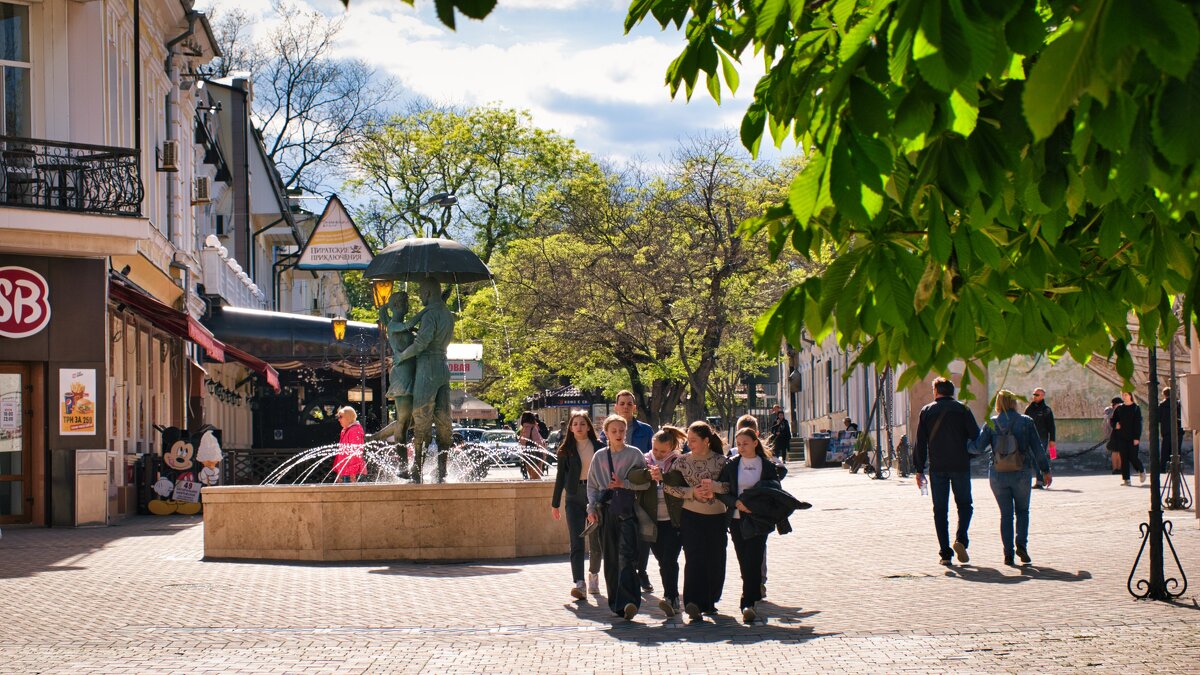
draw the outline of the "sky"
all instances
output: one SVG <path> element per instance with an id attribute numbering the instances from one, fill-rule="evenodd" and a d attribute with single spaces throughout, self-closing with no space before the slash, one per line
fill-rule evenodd
<path id="1" fill-rule="evenodd" d="M 619 162 L 637 158 L 652 162 L 669 154 L 682 138 L 710 130 L 737 129 L 762 66 L 756 58 L 741 66 L 742 85 L 737 96 L 725 92 L 722 105 L 716 105 L 700 82 L 689 104 L 681 91 L 673 101 L 663 79 L 667 68 L 685 44 L 682 31 L 661 31 L 653 21 L 625 36 L 623 26 L 629 0 L 502 0 L 484 22 L 458 17 L 457 31 L 450 31 L 435 18 L 432 0 L 416 0 L 416 8 L 398 0 L 351 0 L 348 10 L 337 0 L 299 0 L 305 5 L 330 16 L 345 15 L 346 24 L 335 51 L 341 56 L 361 59 L 399 80 L 405 94 L 439 103 L 462 105 L 498 105 L 530 111 L 536 126 L 557 131 L 594 155 Z M 237 0 L 236 5 L 252 16 L 267 17 L 270 12 L 269 0 Z M 210 0 L 197 8 L 228 6 L 231 0 Z M 772 149 L 764 149 L 764 159 L 779 154 Z M 265 20 L 255 24 L 262 31 Z"/>

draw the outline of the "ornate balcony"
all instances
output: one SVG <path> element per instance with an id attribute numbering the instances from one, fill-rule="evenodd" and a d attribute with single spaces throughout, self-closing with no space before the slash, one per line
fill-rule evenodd
<path id="1" fill-rule="evenodd" d="M 139 216 L 144 192 L 140 174 L 139 159 L 135 150 L 130 149 L 0 135 L 0 205 L 104 215 Z"/>

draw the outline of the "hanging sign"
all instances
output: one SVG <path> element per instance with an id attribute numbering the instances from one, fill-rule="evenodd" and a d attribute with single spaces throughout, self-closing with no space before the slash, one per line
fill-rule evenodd
<path id="1" fill-rule="evenodd" d="M 59 370 L 60 385 L 58 403 L 60 412 L 59 419 L 59 435 L 93 435 L 97 434 L 96 423 L 96 405 L 94 401 L 96 394 L 96 369 L 63 368 Z"/>
<path id="2" fill-rule="evenodd" d="M 0 336 L 12 338 L 23 338 L 36 334 L 45 328 L 50 319 L 49 288 L 45 278 L 35 271 L 23 267 L 9 266 L 0 266 Z"/>
<path id="3" fill-rule="evenodd" d="M 333 196 L 329 201 L 319 221 L 301 252 L 296 268 L 306 270 L 362 270 L 367 268 L 373 258 L 373 253 L 337 196 Z"/>

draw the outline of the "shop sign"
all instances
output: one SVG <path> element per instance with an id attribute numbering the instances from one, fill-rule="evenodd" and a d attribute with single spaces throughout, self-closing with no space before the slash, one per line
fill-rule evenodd
<path id="1" fill-rule="evenodd" d="M 448 361 L 447 365 L 450 371 L 452 380 L 465 381 L 481 381 L 483 378 L 483 366 L 482 361 L 472 360 L 464 360 L 462 361 Z"/>
<path id="2" fill-rule="evenodd" d="M 335 195 L 330 200 L 315 229 L 305 244 L 296 267 L 305 270 L 362 270 L 367 268 L 373 259 L 373 254 L 340 200 Z"/>
<path id="3" fill-rule="evenodd" d="M 13 431 L 19 429 L 19 422 L 21 413 L 19 400 L 0 400 L 0 431 Z"/>
<path id="4" fill-rule="evenodd" d="M 58 403 L 60 412 L 59 431 L 60 435 L 93 435 L 97 434 L 96 423 L 96 406 L 94 399 L 96 392 L 96 369 L 63 368 L 59 370 L 59 379 L 60 383 Z"/>
<path id="5" fill-rule="evenodd" d="M 44 277 L 32 270 L 22 267 L 6 266 L 0 268 L 0 336 L 12 338 L 23 338 L 36 334 L 45 328 L 50 319 L 49 287 Z"/>

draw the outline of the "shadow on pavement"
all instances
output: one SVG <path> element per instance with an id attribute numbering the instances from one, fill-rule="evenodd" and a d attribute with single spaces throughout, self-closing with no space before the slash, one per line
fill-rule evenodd
<path id="1" fill-rule="evenodd" d="M 645 646 L 651 646 L 674 642 L 748 644 L 771 641 L 797 643 L 839 633 L 817 633 L 812 625 L 803 625 L 802 620 L 817 615 L 819 611 L 804 611 L 763 601 L 758 604 L 760 619 L 748 625 L 737 617 L 722 613 L 712 616 L 705 616 L 701 622 L 692 622 L 682 613 L 668 620 L 657 607 L 658 597 L 645 596 L 639 614 L 630 622 L 612 614 L 604 597 L 589 596 L 589 600 L 566 604 L 564 608 L 576 615 L 579 619 L 609 625 L 604 632 L 616 639 Z"/>
<path id="2" fill-rule="evenodd" d="M 1019 575 L 1005 574 L 999 569 L 969 565 L 959 565 L 945 571 L 945 576 L 951 578 L 959 578 L 965 581 L 980 583 L 1009 584 L 1017 584 L 1032 580 L 1039 580 L 1069 582 L 1075 582 L 1088 580 L 1092 578 L 1091 572 L 1081 570 L 1075 573 L 1067 572 L 1044 566 L 1030 564 L 1013 568 L 1019 571 Z"/>
<path id="3" fill-rule="evenodd" d="M 407 576 L 429 578 L 457 578 L 511 574 L 521 571 L 519 566 L 510 567 L 494 565 L 460 564 L 443 564 L 397 563 L 385 568 L 369 570 L 371 574 Z"/>
<path id="4" fill-rule="evenodd" d="M 80 565 L 88 556 L 120 540 L 133 537 L 168 537 L 201 524 L 201 517 L 178 517 L 136 516 L 107 527 L 83 528 L 5 527 L 3 539 L 0 544 L 0 580 L 32 576 L 46 572 L 77 571 L 87 569 L 87 565 Z"/>

